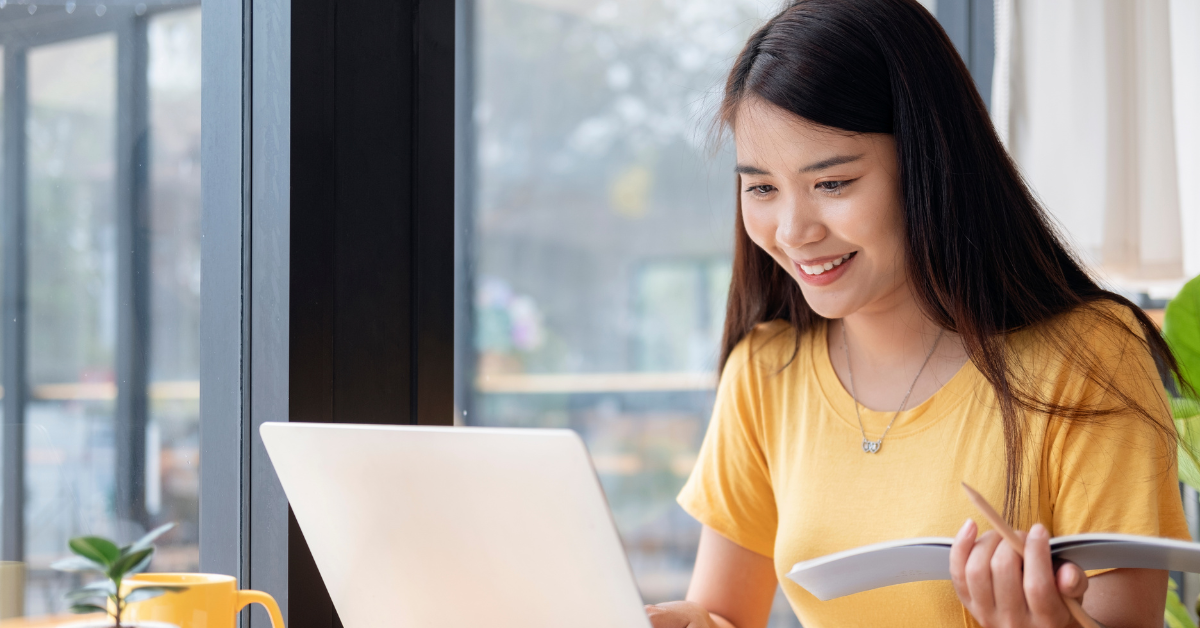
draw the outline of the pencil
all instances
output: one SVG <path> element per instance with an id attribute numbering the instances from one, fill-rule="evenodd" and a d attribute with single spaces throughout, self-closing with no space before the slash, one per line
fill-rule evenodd
<path id="1" fill-rule="evenodd" d="M 962 485 L 971 501 L 991 525 L 1003 538 L 1018 555 L 1024 558 L 1023 543 L 1017 534 L 987 501 L 984 497 L 963 481 Z M 1077 622 L 1086 628 L 1102 628 L 1083 609 L 1077 600 L 1064 596 L 1063 600 L 1071 614 Z"/>

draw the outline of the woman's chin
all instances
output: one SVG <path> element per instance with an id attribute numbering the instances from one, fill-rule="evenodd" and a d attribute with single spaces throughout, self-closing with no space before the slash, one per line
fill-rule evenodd
<path id="1" fill-rule="evenodd" d="M 816 290 L 808 289 L 801 283 L 801 290 L 810 308 L 817 314 L 826 319 L 840 319 L 855 312 L 859 307 L 857 301 L 842 291 Z"/>

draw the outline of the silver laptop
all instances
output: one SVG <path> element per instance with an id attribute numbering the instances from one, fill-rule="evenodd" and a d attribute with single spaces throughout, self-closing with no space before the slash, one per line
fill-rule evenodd
<path id="1" fill-rule="evenodd" d="M 424 628 L 650 628 L 642 602 L 584 443 L 572 430 L 550 430 L 264 423 L 259 432 L 345 628 L 401 627 Z"/>

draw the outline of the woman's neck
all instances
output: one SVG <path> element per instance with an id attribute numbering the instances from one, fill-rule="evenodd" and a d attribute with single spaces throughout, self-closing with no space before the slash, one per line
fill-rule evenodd
<path id="1" fill-rule="evenodd" d="M 888 302 L 878 302 L 831 323 L 827 338 L 831 363 L 847 390 L 851 364 L 853 369 L 854 393 L 860 403 L 871 409 L 891 411 L 897 409 L 908 390 L 912 389 L 907 407 L 912 408 L 931 396 L 960 369 L 968 358 L 958 335 L 942 329 L 926 316 L 907 287 Z M 920 371 L 927 356 L 931 357 L 925 369 Z"/>
<path id="2" fill-rule="evenodd" d="M 914 357 L 923 360 L 941 328 L 926 316 L 912 296 L 881 308 L 880 306 L 863 308 L 845 317 L 842 322 L 845 326 L 845 332 L 856 355 L 864 355 L 870 362 L 884 366 L 898 366 L 912 362 Z"/>

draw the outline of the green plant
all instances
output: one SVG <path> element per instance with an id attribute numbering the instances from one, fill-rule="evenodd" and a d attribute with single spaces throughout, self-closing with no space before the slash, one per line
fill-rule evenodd
<path id="1" fill-rule="evenodd" d="M 1200 276 L 1187 282 L 1173 299 L 1166 306 L 1164 315 L 1163 336 L 1178 362 L 1183 380 L 1176 383 L 1180 397 L 1170 397 L 1171 408 L 1179 436 L 1178 465 L 1180 480 L 1200 490 L 1200 400 L 1193 398 L 1192 390 L 1200 390 Z"/>
<path id="2" fill-rule="evenodd" d="M 1181 397 L 1170 397 L 1170 405 L 1179 436 L 1178 472 L 1180 480 L 1200 490 L 1200 401 L 1191 395 L 1192 389 L 1200 391 L 1200 276 L 1188 281 L 1176 296 L 1167 305 L 1164 316 L 1163 335 L 1179 363 L 1183 381 L 1177 383 Z M 1169 628 L 1197 628 L 1188 612 L 1187 606 L 1180 600 L 1174 580 L 1169 580 L 1169 588 L 1164 620 Z M 1200 614 L 1200 600 L 1196 600 L 1196 611 Z"/>
<path id="3" fill-rule="evenodd" d="M 1169 579 L 1168 582 L 1169 587 L 1164 617 L 1165 622 L 1169 628 L 1196 628 L 1195 623 L 1191 619 L 1186 606 L 1183 604 L 1178 595 L 1177 586 L 1173 579 Z"/>
<path id="4" fill-rule="evenodd" d="M 70 539 L 68 544 L 73 556 L 54 563 L 52 567 L 58 570 L 72 572 L 94 572 L 102 574 L 106 577 L 69 593 L 65 596 L 71 605 L 70 610 L 75 613 L 104 612 L 113 618 L 114 628 L 121 628 L 122 614 L 128 604 L 153 598 L 170 591 L 180 591 L 186 588 L 181 586 L 144 586 L 122 593 L 121 586 L 123 578 L 145 571 L 150 562 L 155 550 L 153 543 L 157 538 L 173 527 L 172 522 L 152 531 L 133 543 L 122 547 L 107 539 L 95 536 L 84 536 Z"/>

